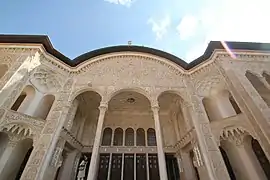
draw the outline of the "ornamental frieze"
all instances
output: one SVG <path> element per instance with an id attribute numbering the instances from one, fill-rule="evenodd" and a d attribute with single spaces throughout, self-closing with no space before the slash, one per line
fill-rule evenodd
<path id="1" fill-rule="evenodd" d="M 59 75 L 53 71 L 48 69 L 43 68 L 39 68 L 35 70 L 35 71 L 32 75 L 30 79 L 30 81 L 39 91 L 44 92 L 49 92 L 56 91 L 62 87 L 61 82 L 63 82 L 63 77 L 59 77 Z"/>

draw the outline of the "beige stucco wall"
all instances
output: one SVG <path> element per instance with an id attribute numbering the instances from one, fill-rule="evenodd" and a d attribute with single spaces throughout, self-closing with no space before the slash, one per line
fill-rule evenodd
<path id="1" fill-rule="evenodd" d="M 96 91 L 101 97 L 101 104 L 106 104 L 118 93 L 128 91 L 140 93 L 150 102 L 150 106 L 154 106 L 159 103 L 158 98 L 162 92 L 174 93 L 180 96 L 188 110 L 179 126 L 186 127 L 177 138 L 174 121 L 171 117 L 172 112 L 160 113 L 160 117 L 164 146 L 176 153 L 184 149 L 187 144 L 198 144 L 206 174 L 211 179 L 228 179 L 226 173 L 218 147 L 225 132 L 238 128 L 247 134 L 251 135 L 260 142 L 262 147 L 269 159 L 270 153 L 270 109 L 250 83 L 245 76 L 245 72 L 248 70 L 261 77 L 263 72 L 270 73 L 270 54 L 265 52 L 245 51 L 236 52 L 236 59 L 232 59 L 226 51 L 215 51 L 211 57 L 203 63 L 187 71 L 169 60 L 148 54 L 131 52 L 122 52 L 103 55 L 89 60 L 74 68 L 69 67 L 50 55 L 39 45 L 35 45 L 26 47 L 17 45 L 5 47 L 5 44 L 0 44 L 0 65 L 8 66 L 6 74 L 0 79 L 0 130 L 6 132 L 11 136 L 18 136 L 22 139 L 30 138 L 34 140 L 34 149 L 35 157 L 30 158 L 30 162 L 38 159 L 37 164 L 27 166 L 22 179 L 30 178 L 35 179 L 42 177 L 46 172 L 46 168 L 42 165 L 49 162 L 55 149 L 50 142 L 54 142 L 56 132 L 60 132 L 61 120 L 67 116 L 70 105 L 77 96 L 86 91 Z M 147 114 L 115 114 L 108 112 L 105 117 L 104 127 L 140 128 L 154 128 L 153 116 L 151 111 Z M 99 111 L 95 111 L 86 118 L 80 133 L 76 129 L 70 134 L 76 138 L 71 138 L 65 135 L 63 139 L 82 151 L 83 146 L 93 146 Z M 33 113 L 26 109 L 16 112 L 10 110 L 13 104 L 27 85 L 31 85 L 37 92 L 29 106 Z M 46 119 L 35 118 L 33 109 L 37 107 L 45 95 L 53 95 L 55 100 Z M 222 106 L 223 99 L 218 93 L 225 90 L 230 92 L 243 113 L 238 115 L 228 116 L 232 111 L 231 107 Z M 215 121 L 209 122 L 202 102 L 203 98 L 215 98 L 210 107 Z M 13 133 L 9 127 L 14 125 L 26 131 L 26 135 Z M 84 117 L 76 117 L 78 127 Z M 30 174 L 30 170 L 37 173 Z M 180 118 L 175 121 L 180 122 Z M 81 134 L 79 139 L 77 134 Z"/>

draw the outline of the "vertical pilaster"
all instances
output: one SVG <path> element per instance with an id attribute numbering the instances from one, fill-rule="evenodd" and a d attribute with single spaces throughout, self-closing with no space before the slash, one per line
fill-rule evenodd
<path id="1" fill-rule="evenodd" d="M 167 175 L 166 164 L 165 156 L 163 148 L 163 144 L 162 133 L 160 124 L 159 115 L 159 106 L 157 105 L 153 105 L 152 108 L 154 118 L 155 128 L 156 135 L 157 147 L 158 157 L 159 167 L 160 179 L 162 180 L 166 180 L 168 179 Z"/>
<path id="2" fill-rule="evenodd" d="M 190 79 L 186 79 L 187 90 L 190 96 L 190 101 L 193 108 L 192 109 L 192 120 L 196 131 L 195 132 L 197 137 L 197 141 L 201 151 L 202 158 L 206 167 L 205 170 L 207 170 L 206 174 L 208 174 L 209 178 L 209 180 L 229 180 L 230 178 L 228 173 L 224 162 L 218 146 L 215 140 L 210 126 L 209 121 L 202 102 L 203 97 L 199 97 L 194 91 L 196 88 Z"/>
<path id="3" fill-rule="evenodd" d="M 89 168 L 87 180 L 95 180 L 97 175 L 98 165 L 99 153 L 99 149 L 101 141 L 101 138 L 103 126 L 106 110 L 107 112 L 107 104 L 100 104 L 99 109 L 99 116 L 96 131 L 94 143 L 92 151 L 91 159 Z"/>
<path id="4" fill-rule="evenodd" d="M 58 140 L 60 136 L 61 131 L 67 117 L 70 108 L 73 102 L 69 101 L 70 91 L 73 84 L 73 79 L 68 79 L 62 89 L 59 93 L 48 116 L 46 123 L 37 142 L 36 146 L 31 154 L 28 162 L 22 175 L 21 180 L 43 180 L 47 179 L 46 174 L 51 159 Z"/>
<path id="5" fill-rule="evenodd" d="M 12 173 L 14 165 L 15 163 L 16 165 L 16 160 L 11 156 L 14 156 L 14 152 L 17 145 L 19 141 L 18 139 L 10 139 L 8 142 L 6 147 L 1 157 L 0 162 L 0 179 L 5 179 L 9 178 L 9 174 Z"/>

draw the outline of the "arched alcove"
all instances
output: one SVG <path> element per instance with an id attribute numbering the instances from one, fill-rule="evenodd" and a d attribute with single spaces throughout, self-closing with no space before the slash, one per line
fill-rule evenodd
<path id="1" fill-rule="evenodd" d="M 134 146 L 134 137 L 135 139 L 134 134 L 134 130 L 131 128 L 127 128 L 125 131 L 125 146 Z"/>
<path id="2" fill-rule="evenodd" d="M 71 123 L 71 131 L 74 136 L 80 141 L 84 144 L 88 146 L 93 145 L 95 136 L 97 123 L 99 114 L 99 108 L 101 100 L 101 95 L 94 91 L 85 91 L 80 94 L 74 99 L 73 103 L 77 102 L 76 112 L 74 118 L 74 119 L 69 120 L 73 123 Z"/>
<path id="3" fill-rule="evenodd" d="M 39 103 L 37 109 L 34 114 L 33 116 L 36 117 L 40 118 L 45 120 L 47 117 L 51 109 L 55 99 L 55 96 L 50 94 L 46 95 L 45 95 Z"/>
<path id="4" fill-rule="evenodd" d="M 158 101 L 160 108 L 159 112 L 160 122 L 161 123 L 164 143 L 167 146 L 173 145 L 183 137 L 188 131 L 190 126 L 189 122 L 191 121 L 189 111 L 190 110 L 185 107 L 184 106 L 184 100 L 177 94 L 173 92 L 164 92 L 159 95 L 158 100 Z"/>
<path id="5" fill-rule="evenodd" d="M 147 131 L 147 145 L 150 146 L 156 146 L 157 145 L 156 140 L 156 134 L 154 129 L 153 128 L 149 128 Z"/>
<path id="6" fill-rule="evenodd" d="M 2 171 L 0 175 L 0 179 L 20 179 L 21 176 L 29 158 L 31 154 L 33 147 L 33 140 L 31 139 L 26 139 L 19 141 L 14 148 L 11 152 L 11 153 L 8 159 L 3 166 L 4 166 Z M 8 150 L 7 148 L 6 151 Z"/>
<path id="7" fill-rule="evenodd" d="M 262 98 L 269 107 L 270 105 L 270 99 L 269 97 L 270 91 L 260 79 L 258 76 L 249 71 L 248 70 L 245 74 L 246 77 L 250 82 L 254 88 Z M 267 75 L 266 77 L 268 77 Z"/>
<path id="8" fill-rule="evenodd" d="M 136 145 L 139 146 L 145 146 L 146 142 L 145 144 L 145 132 L 143 128 L 139 128 L 138 130 L 137 128 L 136 135 Z"/>
<path id="9" fill-rule="evenodd" d="M 23 90 L 12 106 L 11 108 L 12 110 L 24 113 L 30 105 L 35 96 L 35 90 L 33 86 L 29 85 L 27 85 Z"/>
<path id="10" fill-rule="evenodd" d="M 261 146 L 260 147 L 260 143 L 255 139 L 251 137 L 251 143 L 250 141 L 252 148 L 252 149 L 254 152 L 264 172 L 267 178 L 270 179 L 270 162 L 266 156 Z"/>
<path id="11" fill-rule="evenodd" d="M 228 90 L 224 89 L 223 90 L 215 91 L 215 93 L 211 93 L 209 97 L 204 97 L 202 101 L 203 104 L 209 120 L 211 122 L 221 120 L 229 117 L 234 116 L 241 113 L 241 111 L 237 103 L 232 95 Z"/>

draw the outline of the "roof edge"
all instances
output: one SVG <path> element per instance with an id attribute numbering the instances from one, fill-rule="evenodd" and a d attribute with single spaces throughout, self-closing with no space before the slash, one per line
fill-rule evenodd
<path id="1" fill-rule="evenodd" d="M 210 58 L 214 51 L 218 49 L 225 49 L 221 41 L 210 41 L 203 55 L 197 58 L 189 63 L 186 62 L 180 58 L 167 52 L 152 48 L 148 47 L 131 45 L 132 46 L 124 45 L 106 47 L 90 51 L 81 55 L 77 57 L 72 60 L 54 48 L 48 36 L 46 35 L 20 35 L 0 34 L 0 43 L 9 43 L 32 44 L 42 44 L 47 52 L 53 56 L 57 58 L 69 66 L 74 67 L 89 59 L 102 55 L 110 53 L 127 51 L 134 52 L 140 52 L 152 54 L 169 60 L 181 66 L 183 69 L 188 70 L 200 64 Z M 243 42 L 234 42 L 230 41 L 225 43 L 230 49 L 235 50 L 251 50 L 266 51 L 270 51 L 270 43 L 265 43 Z"/>

